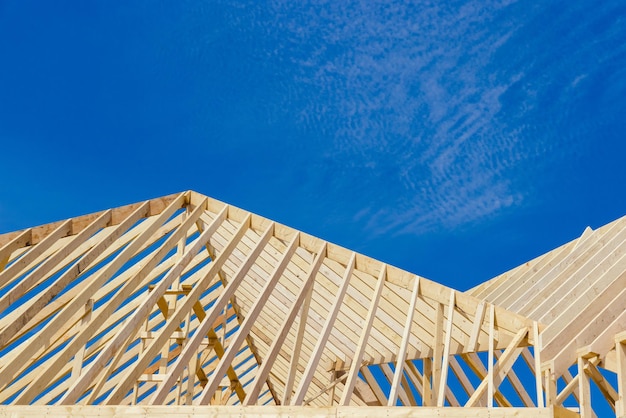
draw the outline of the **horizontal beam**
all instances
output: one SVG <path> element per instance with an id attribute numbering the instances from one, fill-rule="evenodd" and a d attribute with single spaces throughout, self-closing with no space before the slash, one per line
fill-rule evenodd
<path id="1" fill-rule="evenodd" d="M 361 407 L 345 406 L 323 407 L 259 406 L 143 406 L 0 406 L 0 417 L 31 418 L 37 416 L 57 416 L 90 418 L 102 417 L 159 418 L 208 417 L 263 417 L 278 416 L 332 418 L 382 416 L 399 418 L 410 416 L 416 418 L 444 417 L 455 418 L 488 416 L 492 418 L 525 417 L 551 418 L 556 417 L 569 417 L 568 412 L 562 408 L 470 408 L 392 407 L 383 407 L 373 406 Z"/>

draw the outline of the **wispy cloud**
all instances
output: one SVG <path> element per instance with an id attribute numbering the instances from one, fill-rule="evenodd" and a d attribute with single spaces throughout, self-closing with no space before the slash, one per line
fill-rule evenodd
<path id="1" fill-rule="evenodd" d="M 419 234 L 436 229 L 457 227 L 501 213 L 505 208 L 526 204 L 533 183 L 525 180 L 524 165 L 529 161 L 536 161 L 547 148 L 554 147 L 544 135 L 532 135 L 537 126 L 525 126 L 524 115 L 535 112 L 541 89 L 549 83 L 541 78 L 542 65 L 552 58 L 549 51 L 538 58 L 529 53 L 519 34 L 542 12 L 541 6 L 532 7 L 512 1 L 487 1 L 437 2 L 408 5 L 401 2 L 377 1 L 326 1 L 292 2 L 276 0 L 270 4 L 269 18 L 255 20 L 275 43 L 271 53 L 287 62 L 290 89 L 284 98 L 286 111 L 292 112 L 302 130 L 314 133 L 323 152 L 323 165 L 319 170 L 330 170 L 338 180 L 324 191 L 351 201 L 355 214 L 352 220 L 366 226 L 371 234 Z M 571 77 L 568 87 L 584 82 L 584 77 Z"/>
<path id="2" fill-rule="evenodd" d="M 327 158 L 343 163 L 347 173 L 357 165 L 373 179 L 380 174 L 383 165 L 393 165 L 383 182 L 389 183 L 389 193 L 363 199 L 363 208 L 353 218 L 357 221 L 367 220 L 367 226 L 374 233 L 420 233 L 438 227 L 452 227 L 481 218 L 523 201 L 524 195 L 513 189 L 504 175 L 507 168 L 522 157 L 517 148 L 518 138 L 504 131 L 496 119 L 501 108 L 501 98 L 523 74 L 502 75 L 493 73 L 489 66 L 494 55 L 517 28 L 495 24 L 498 13 L 511 2 L 491 2 L 473 1 L 458 6 L 436 3 L 411 7 L 401 4 L 336 2 L 317 5 L 286 13 L 289 28 L 297 39 L 318 40 L 318 48 L 299 62 L 303 69 L 301 81 L 315 86 L 320 92 L 302 112 L 302 123 L 313 123 L 311 116 L 337 119 L 333 146 Z M 319 109 L 320 96 L 331 98 L 329 108 Z M 276 8 L 284 10 L 285 3 L 277 3 Z"/>

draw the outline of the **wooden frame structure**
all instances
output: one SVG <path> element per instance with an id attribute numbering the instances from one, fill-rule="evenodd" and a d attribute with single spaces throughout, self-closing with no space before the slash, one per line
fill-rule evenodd
<path id="1" fill-rule="evenodd" d="M 626 375 L 626 299 L 623 295 L 626 265 L 621 256 L 626 220 L 597 231 L 588 231 L 578 240 L 466 292 L 460 292 L 200 194 L 190 191 L 0 236 L 0 405 L 0 415 L 143 415 L 211 413 L 216 416 L 289 414 L 325 416 L 385 414 L 392 415 L 437 413 L 446 416 L 514 416 L 577 416 L 564 407 L 575 397 L 573 408 L 584 416 L 594 416 L 589 397 L 589 381 L 594 383 L 620 416 L 624 416 L 624 379 Z M 604 370 L 614 371 L 620 382 L 616 390 Z M 589 282 L 567 290 L 584 276 Z"/>

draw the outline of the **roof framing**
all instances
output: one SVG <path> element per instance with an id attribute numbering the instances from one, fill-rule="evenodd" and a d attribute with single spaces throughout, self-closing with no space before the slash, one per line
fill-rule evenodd
<path id="1" fill-rule="evenodd" d="M 574 394 L 583 417 L 592 413 L 585 385 L 593 381 L 616 411 L 623 411 L 624 339 L 616 338 L 625 328 L 624 284 L 626 265 L 621 258 L 626 220 L 620 220 L 596 231 L 587 230 L 581 238 L 466 292 L 461 292 L 192 191 L 177 194 L 10 233 L 0 235 L 0 404 L 31 405 L 27 410 L 43 412 L 44 405 L 97 405 L 112 414 L 119 414 L 123 405 L 154 405 L 153 414 L 161 413 L 158 405 L 246 405 L 248 411 L 270 411 L 268 405 L 323 408 L 336 417 L 353 408 L 387 407 L 386 414 L 400 405 L 444 409 L 454 417 L 455 406 L 481 412 L 483 407 L 522 407 L 547 416 L 566 416 L 560 406 Z M 615 371 L 621 384 L 615 390 L 597 368 Z M 568 367 L 578 367 L 573 378 Z M 91 409 L 67 409 L 72 413 Z"/>

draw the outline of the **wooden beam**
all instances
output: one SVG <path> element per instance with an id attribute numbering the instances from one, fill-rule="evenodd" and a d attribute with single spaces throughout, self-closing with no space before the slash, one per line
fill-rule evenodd
<path id="1" fill-rule="evenodd" d="M 394 372 L 391 370 L 390 363 L 383 363 L 378 365 L 379 369 L 383 372 L 383 374 L 390 385 L 393 380 Z M 402 405 L 408 406 L 412 405 L 406 392 L 407 387 L 400 384 L 398 391 L 398 396 Z"/>
<path id="2" fill-rule="evenodd" d="M 112 225 L 118 224 L 144 205 L 148 205 L 148 211 L 145 216 L 151 216 L 159 214 L 174 201 L 176 201 L 182 197 L 184 199 L 181 206 L 188 202 L 189 192 L 183 192 L 128 205 L 112 209 Z M 85 227 L 91 223 L 97 218 L 102 215 L 106 211 L 102 211 L 73 218 L 69 220 L 50 223 L 35 227 L 30 228 L 31 239 L 22 245 L 31 245 L 38 244 L 47 237 L 62 224 L 68 221 L 71 221 L 71 228 L 62 236 L 66 236 L 79 233 Z M 10 242 L 28 230 L 8 233 L 0 235 L 0 246 L 3 246 Z"/>
<path id="3" fill-rule="evenodd" d="M 209 417 L 232 418 L 284 417 L 319 418 L 346 418 L 350 417 L 361 418 L 372 416 L 394 418 L 430 418 L 434 417 L 449 418 L 477 418 L 487 416 L 491 418 L 573 418 L 577 416 L 574 412 L 561 408 L 495 408 L 488 411 L 477 409 L 455 408 L 410 408 L 384 407 L 343 407 L 339 406 L 329 407 L 307 407 L 295 408 L 287 406 L 276 406 L 268 405 L 251 407 L 237 406 L 180 406 L 176 405 L 156 406 L 129 406 L 125 405 L 109 406 L 43 406 L 0 406 L 0 416 L 16 418 L 49 417 L 90 418 L 106 417 L 115 418 L 192 418 Z"/>
<path id="4" fill-rule="evenodd" d="M 621 417 L 626 415 L 626 333 L 621 333 L 615 336 L 617 372 L 618 388 L 618 399 L 616 403 L 616 415 Z"/>
<path id="5" fill-rule="evenodd" d="M 560 405 L 572 394 L 575 389 L 578 389 L 579 384 L 578 380 L 578 376 L 576 376 L 572 379 L 571 379 L 556 397 L 555 404 Z"/>
<path id="6" fill-rule="evenodd" d="M 476 311 L 474 317 L 472 328 L 467 341 L 465 347 L 468 352 L 475 352 L 478 347 L 478 341 L 485 313 L 486 303 L 485 301 L 481 301 L 476 307 Z"/>
<path id="7" fill-rule="evenodd" d="M 553 406 L 557 405 L 557 379 L 554 370 L 554 366 L 553 362 L 547 362 L 542 365 L 542 371 L 544 378 L 544 382 L 545 396 L 546 406 Z"/>
<path id="8" fill-rule="evenodd" d="M 578 386 L 579 396 L 580 414 L 581 418 L 591 418 L 593 412 L 591 404 L 590 391 L 590 387 L 589 376 L 585 373 L 584 368 L 586 360 L 583 355 L 579 355 L 577 360 L 578 370 L 578 380 L 579 388 Z"/>
<path id="9" fill-rule="evenodd" d="M 58 225 L 58 227 L 50 233 L 48 237 L 38 245 L 34 247 L 13 264 L 0 273 L 0 286 L 4 286 L 16 280 L 23 271 L 26 268 L 55 244 L 62 237 L 67 235 L 71 229 L 71 220 L 68 220 Z M 4 301 L 0 310 L 4 310 L 8 304 L 7 301 Z"/>
<path id="10" fill-rule="evenodd" d="M 594 382 L 609 404 L 615 412 L 615 405 L 619 397 L 618 393 L 606 379 L 602 375 L 593 363 L 587 361 L 584 367 L 585 372 Z"/>
<path id="11" fill-rule="evenodd" d="M 369 386 L 375 395 L 378 401 L 382 405 L 387 405 L 387 398 L 386 396 L 380 387 L 376 379 L 371 372 L 367 366 L 362 367 L 360 371 L 365 381 Z"/>
<path id="12" fill-rule="evenodd" d="M 435 315 L 434 319 L 435 323 L 435 333 L 433 337 L 433 355 L 432 380 L 431 378 L 432 386 L 431 392 L 432 400 L 432 405 L 434 406 L 438 404 L 438 390 L 441 378 L 441 371 L 443 351 L 443 331 L 444 322 L 443 313 L 443 304 L 439 302 L 435 302 Z"/>
<path id="13" fill-rule="evenodd" d="M 17 234 L 13 238 L 4 244 L 0 249 L 0 274 L 11 259 L 11 255 L 18 249 L 23 247 L 29 244 L 32 238 L 32 229 L 27 229 Z M 1 281 L 0 285 L 2 285 Z"/>
<path id="14" fill-rule="evenodd" d="M 437 407 L 444 407 L 445 394 L 445 390 L 447 386 L 447 380 L 449 364 L 451 338 L 453 324 L 453 320 L 455 309 L 455 291 L 451 288 L 447 315 L 446 330 L 446 337 L 444 343 L 444 349 L 442 361 L 441 374 L 438 391 L 437 400 Z"/>
<path id="15" fill-rule="evenodd" d="M 487 408 L 493 408 L 494 382 L 494 343 L 495 335 L 494 337 L 495 321 L 496 322 L 494 305 L 490 303 L 489 310 L 490 314 L 489 315 L 490 319 L 489 326 L 489 340 L 488 363 L 487 388 Z M 480 393 L 479 390 L 481 386 L 479 385 L 475 393 Z"/>
<path id="16" fill-rule="evenodd" d="M 462 367 L 455 356 L 451 356 L 449 361 L 452 371 L 458 380 L 461 384 L 461 386 L 469 398 L 475 389 L 466 374 Z"/>
<path id="17" fill-rule="evenodd" d="M 422 385 L 423 389 L 422 398 L 422 406 L 433 406 L 432 391 L 432 358 L 423 358 L 423 366 Z"/>
<path id="18" fill-rule="evenodd" d="M 402 342 L 399 348 L 393 379 L 388 400 L 387 406 L 393 406 L 396 404 L 398 395 L 398 389 L 403 372 L 405 360 L 406 358 L 413 319 L 416 308 L 417 299 L 419 294 L 419 277 L 416 276 L 405 324 L 402 338 Z"/>
<path id="19" fill-rule="evenodd" d="M 533 349 L 535 382 L 536 390 L 536 403 L 537 407 L 543 407 L 545 406 L 543 394 L 541 371 L 541 351 L 542 347 L 539 332 L 539 326 L 537 321 L 533 321 L 533 335 L 534 345 Z M 525 353 L 530 352 L 526 348 Z"/>

